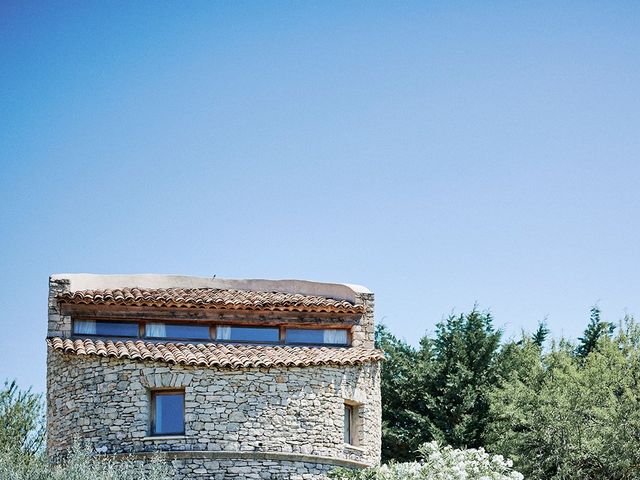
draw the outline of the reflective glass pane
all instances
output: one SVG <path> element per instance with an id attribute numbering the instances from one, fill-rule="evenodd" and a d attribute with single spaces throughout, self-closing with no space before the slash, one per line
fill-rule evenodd
<path id="1" fill-rule="evenodd" d="M 352 420 L 352 407 L 348 405 L 344 405 L 344 443 L 352 444 L 352 434 L 351 430 Z"/>
<path id="2" fill-rule="evenodd" d="M 184 433 L 184 393 L 154 393 L 154 411 L 153 434 L 158 435 L 180 434 Z"/>
<path id="3" fill-rule="evenodd" d="M 193 325 L 169 324 L 155 323 L 150 323 L 145 326 L 145 337 L 150 338 L 158 338 L 204 340 L 210 340 L 209 326 Z"/>
<path id="4" fill-rule="evenodd" d="M 74 321 L 74 334 L 80 335 L 85 334 L 95 335 L 109 337 L 138 337 L 138 323 L 94 321 Z"/>
<path id="5" fill-rule="evenodd" d="M 258 343 L 265 342 L 279 342 L 279 328 L 249 327 L 229 327 L 229 330 L 218 328 L 218 332 L 217 339 L 222 340 L 244 342 L 254 342 Z"/>
<path id="6" fill-rule="evenodd" d="M 311 344 L 348 345 L 348 339 L 347 330 L 341 329 L 295 329 L 291 328 L 286 330 L 286 343 Z"/>

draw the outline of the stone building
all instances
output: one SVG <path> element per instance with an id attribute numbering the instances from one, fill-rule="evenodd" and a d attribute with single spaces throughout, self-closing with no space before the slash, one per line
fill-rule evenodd
<path id="1" fill-rule="evenodd" d="M 143 465 L 156 451 L 161 451 L 178 479 L 320 479 L 336 465 L 357 468 L 379 463 L 381 435 L 380 368 L 382 353 L 374 348 L 373 294 L 363 287 L 303 281 L 231 280 L 174 276 L 143 275 L 125 276 L 67 274 L 50 277 L 47 374 L 48 454 L 53 460 L 64 454 L 78 438 L 98 452 L 118 458 L 126 454 Z"/>

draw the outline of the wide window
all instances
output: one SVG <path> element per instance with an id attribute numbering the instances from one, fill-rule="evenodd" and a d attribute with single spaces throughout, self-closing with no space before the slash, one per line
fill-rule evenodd
<path id="1" fill-rule="evenodd" d="M 157 436 L 168 435 L 181 435 L 185 433 L 184 414 L 184 391 L 161 391 L 151 391 L 151 418 L 150 433 Z"/>
<path id="2" fill-rule="evenodd" d="M 145 338 L 166 338 L 177 339 L 200 340 L 209 340 L 210 336 L 209 327 L 200 325 L 186 325 L 176 324 L 154 323 L 149 323 L 145 325 Z"/>
<path id="3" fill-rule="evenodd" d="M 267 343 L 275 343 L 279 342 L 279 328 L 261 327 L 246 327 L 218 326 L 216 329 L 216 339 L 221 341 L 238 342 Z"/>
<path id="4" fill-rule="evenodd" d="M 75 335 L 92 335 L 114 337 L 138 337 L 138 330 L 139 328 L 137 323 L 117 322 L 96 321 L 88 320 L 74 320 L 73 330 Z"/>
<path id="5" fill-rule="evenodd" d="M 342 345 L 348 345 L 348 339 L 347 330 L 341 329 L 286 329 L 286 342 L 294 344 L 313 344 Z"/>

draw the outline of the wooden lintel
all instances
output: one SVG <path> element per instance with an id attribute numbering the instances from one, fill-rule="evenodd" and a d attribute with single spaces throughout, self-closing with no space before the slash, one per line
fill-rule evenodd
<path id="1" fill-rule="evenodd" d="M 294 324 L 309 325 L 313 323 L 318 323 L 324 326 L 337 325 L 344 327 L 357 324 L 362 315 L 345 314 L 339 315 L 327 313 L 284 312 L 250 310 L 246 311 L 235 311 L 208 309 L 190 308 L 155 307 L 97 305 L 75 304 L 61 304 L 61 313 L 76 319 L 126 320 L 149 321 L 173 321 L 193 323 L 215 323 L 276 325 L 283 324 Z"/>

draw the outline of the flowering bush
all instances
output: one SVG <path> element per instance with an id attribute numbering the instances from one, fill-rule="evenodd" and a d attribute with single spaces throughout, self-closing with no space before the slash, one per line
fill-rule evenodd
<path id="1" fill-rule="evenodd" d="M 512 469 L 512 462 L 499 455 L 490 455 L 481 448 L 464 450 L 454 449 L 450 446 L 440 447 L 437 442 L 430 442 L 421 446 L 419 450 L 422 462 L 394 463 L 377 467 L 356 471 L 344 469 L 339 469 L 331 473 L 331 478 L 342 480 L 523 480 L 523 475 Z"/>

